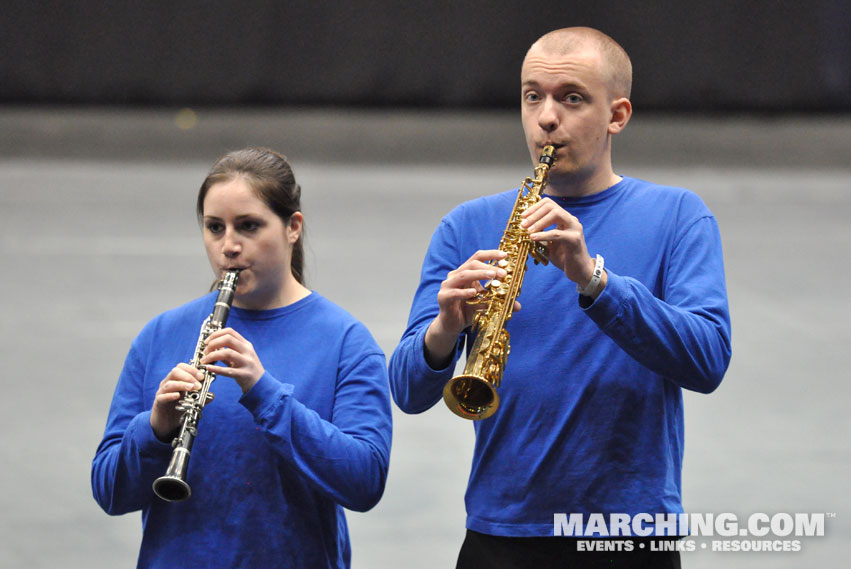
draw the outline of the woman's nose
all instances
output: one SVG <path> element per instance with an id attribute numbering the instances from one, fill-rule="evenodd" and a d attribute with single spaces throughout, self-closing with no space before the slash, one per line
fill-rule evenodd
<path id="1" fill-rule="evenodd" d="M 227 230 L 223 242 L 223 252 L 226 256 L 231 257 L 238 255 L 242 249 L 241 241 L 235 231 Z"/>

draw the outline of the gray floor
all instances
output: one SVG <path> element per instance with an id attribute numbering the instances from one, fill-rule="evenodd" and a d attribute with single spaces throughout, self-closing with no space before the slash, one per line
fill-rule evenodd
<path id="1" fill-rule="evenodd" d="M 290 154 L 305 193 L 310 285 L 366 322 L 388 355 L 402 332 L 426 244 L 441 215 L 462 200 L 516 185 L 530 171 L 514 113 L 391 113 L 327 111 L 206 112 L 195 127 L 182 131 L 167 111 L 0 109 L 0 262 L 4 268 L 0 351 L 6 395 L 0 404 L 0 482 L 0 568 L 129 567 L 135 564 L 141 526 L 137 514 L 110 519 L 91 500 L 89 463 L 101 435 L 114 384 L 130 340 L 150 317 L 203 292 L 211 279 L 193 214 L 194 194 L 212 160 L 224 150 L 250 143 L 269 145 Z M 848 418 L 849 388 L 851 208 L 851 121 L 847 119 L 637 117 L 616 147 L 616 167 L 625 173 L 695 189 L 715 212 L 723 233 L 734 330 L 734 359 L 723 385 L 712 396 L 686 395 L 687 448 L 683 482 L 686 511 L 713 513 L 827 512 L 826 536 L 804 539 L 799 553 L 684 553 L 684 567 L 804 567 L 834 564 L 850 556 L 851 425 Z M 371 513 L 350 515 L 354 568 L 451 568 L 464 531 L 463 493 L 471 457 L 472 427 L 439 406 L 420 416 L 396 415 L 393 456 L 385 498 Z"/>

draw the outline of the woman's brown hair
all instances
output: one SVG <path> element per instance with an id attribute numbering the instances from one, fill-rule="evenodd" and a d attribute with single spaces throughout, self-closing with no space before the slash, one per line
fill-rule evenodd
<path id="1" fill-rule="evenodd" d="M 196 210 L 199 223 L 203 223 L 203 204 L 209 188 L 216 184 L 229 181 L 238 176 L 244 176 L 248 183 L 259 199 L 287 224 L 292 214 L 301 210 L 300 202 L 301 188 L 296 182 L 293 171 L 285 156 L 268 148 L 250 147 L 230 152 L 216 161 L 202 184 L 197 197 Z M 299 283 L 304 285 L 304 229 L 293 247 L 291 262 L 292 274 Z"/>

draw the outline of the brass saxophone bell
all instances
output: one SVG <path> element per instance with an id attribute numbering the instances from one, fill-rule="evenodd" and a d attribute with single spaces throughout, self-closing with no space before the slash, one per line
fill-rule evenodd
<path id="1" fill-rule="evenodd" d="M 497 409 L 499 405 L 499 396 L 493 385 L 484 379 L 474 375 L 460 375 L 451 379 L 445 386 L 443 392 L 443 398 L 449 409 L 458 416 L 470 420 L 480 420 L 490 417 Z"/>

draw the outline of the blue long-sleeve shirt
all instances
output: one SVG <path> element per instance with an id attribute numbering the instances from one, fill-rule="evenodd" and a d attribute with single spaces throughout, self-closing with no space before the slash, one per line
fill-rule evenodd
<path id="1" fill-rule="evenodd" d="M 186 502 L 166 503 L 152 493 L 152 482 L 165 473 L 173 449 L 155 437 L 150 425 L 150 410 L 159 384 L 177 362 L 188 362 L 193 355 L 202 321 L 211 313 L 216 294 L 208 295 L 154 318 L 133 342 L 116 388 L 103 437 L 92 464 L 93 496 L 107 513 L 118 514 L 141 510 L 144 529 L 138 567 L 306 567 L 349 567 L 350 547 L 343 507 L 363 512 L 375 505 L 382 495 L 387 475 L 392 430 L 385 357 L 365 327 L 344 311 L 314 292 L 307 297 L 289 306 L 260 312 L 233 307 L 227 323 L 253 344 L 266 372 L 246 395 L 232 379 L 220 376 L 211 386 L 216 398 L 205 407 L 192 452 L 187 478 L 193 493 Z"/>
<path id="2" fill-rule="evenodd" d="M 506 325 L 510 336 L 510 353 L 499 391 L 500 407 L 491 418 L 475 422 L 476 444 L 466 496 L 467 528 L 487 534 L 511 536 L 552 536 L 554 513 L 605 514 L 682 513 L 681 480 L 684 429 L 681 388 L 707 393 L 719 386 L 731 356 L 730 327 L 720 236 L 715 219 L 697 195 L 684 189 L 658 186 L 634 178 L 627 178 L 603 192 L 580 198 L 551 197 L 581 221 L 590 254 L 604 255 L 609 284 L 593 303 L 580 299 L 575 286 L 557 267 L 530 264 L 518 299 L 523 307 Z M 464 203 L 444 217 L 430 242 L 405 333 L 390 360 L 391 391 L 398 406 L 409 414 L 425 411 L 441 399 L 443 386 L 453 376 L 454 362 L 441 371 L 429 368 L 422 351 L 426 329 L 438 313 L 437 293 L 448 272 L 458 267 L 477 250 L 497 248 L 516 195 L 515 190 Z M 473 342 L 468 330 L 460 336 L 454 360 Z"/>

